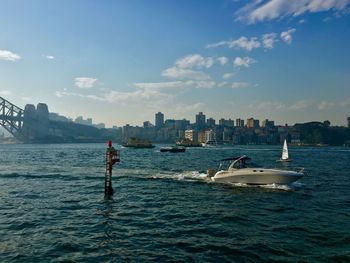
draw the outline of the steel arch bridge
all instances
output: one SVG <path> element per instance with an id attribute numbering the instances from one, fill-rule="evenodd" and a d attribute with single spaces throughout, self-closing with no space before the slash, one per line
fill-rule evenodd
<path id="1" fill-rule="evenodd" d="M 0 97 L 0 125 L 4 128 L 10 133 L 17 138 L 20 137 L 23 125 L 23 115 L 24 111 L 4 98 Z"/>

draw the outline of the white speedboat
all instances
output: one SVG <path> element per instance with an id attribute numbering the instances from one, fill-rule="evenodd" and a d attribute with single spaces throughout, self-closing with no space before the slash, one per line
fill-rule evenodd
<path id="1" fill-rule="evenodd" d="M 258 167 L 253 167 L 255 165 L 249 164 L 250 158 L 245 155 L 237 158 L 228 158 L 221 161 L 231 161 L 231 162 L 227 170 L 220 170 L 215 173 L 211 170 L 208 174 L 209 177 L 211 177 L 212 181 L 224 183 L 233 183 L 252 184 L 256 185 L 277 184 L 289 184 L 296 181 L 304 176 L 303 169 L 299 171 L 295 171 L 276 169 L 270 169 Z"/>

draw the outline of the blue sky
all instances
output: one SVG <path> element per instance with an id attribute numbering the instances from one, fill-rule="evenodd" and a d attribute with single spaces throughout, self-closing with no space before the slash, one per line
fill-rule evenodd
<path id="1" fill-rule="evenodd" d="M 79 116 L 92 117 L 95 123 L 104 122 L 107 126 L 128 124 L 141 125 L 144 120 L 154 121 L 154 114 L 159 111 L 164 112 L 166 118 L 186 118 L 193 121 L 196 113 L 203 111 L 207 117 L 273 119 L 279 124 L 330 120 L 333 125 L 344 125 L 350 112 L 350 0 L 302 0 L 298 1 L 276 0 L 231 1 L 227 0 L 202 0 L 105 1 L 75 0 L 50 1 L 38 0 L 33 1 L 3 0 L 0 9 L 0 95 L 21 107 L 28 103 L 46 102 L 50 110 L 72 118 Z"/>

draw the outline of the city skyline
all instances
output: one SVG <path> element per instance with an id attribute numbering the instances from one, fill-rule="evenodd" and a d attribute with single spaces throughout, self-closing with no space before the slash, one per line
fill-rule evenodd
<path id="1" fill-rule="evenodd" d="M 92 119 L 97 123 L 106 123 L 107 127 L 140 124 L 147 120 L 153 122 L 155 113 L 160 112 L 173 119 L 187 119 L 193 122 L 196 114 L 200 111 L 217 120 L 243 118 L 270 119 L 281 125 L 313 121 L 329 120 L 332 124 L 345 126 L 350 110 L 350 55 L 347 49 L 350 45 L 349 26 L 349 0 L 331 1 L 300 1 L 294 4 L 284 0 L 262 1 L 221 1 L 151 1 L 100 2 L 94 1 L 64 1 L 48 3 L 44 1 L 3 1 L 0 16 L 0 95 L 23 108 L 25 104 L 48 103 L 49 110 L 74 119 L 79 116 Z"/>

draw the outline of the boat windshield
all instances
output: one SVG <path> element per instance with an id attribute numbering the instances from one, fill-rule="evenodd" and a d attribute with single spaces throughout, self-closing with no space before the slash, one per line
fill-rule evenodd
<path id="1" fill-rule="evenodd" d="M 219 165 L 219 170 L 227 170 L 231 168 L 236 169 L 249 168 L 253 168 L 262 167 L 257 164 L 253 162 L 251 162 L 251 159 L 245 155 L 237 158 L 228 158 L 221 160 L 220 167 Z"/>
<path id="2" fill-rule="evenodd" d="M 246 159 L 240 159 L 235 161 L 230 164 L 229 168 L 239 169 L 246 168 L 253 168 L 262 167 L 257 164 Z"/>

